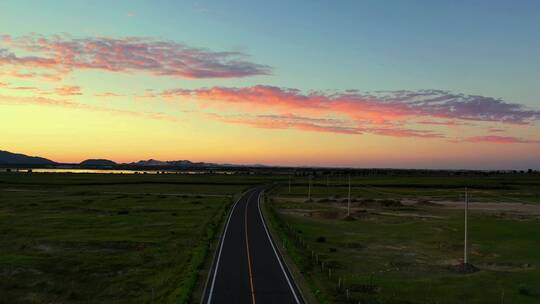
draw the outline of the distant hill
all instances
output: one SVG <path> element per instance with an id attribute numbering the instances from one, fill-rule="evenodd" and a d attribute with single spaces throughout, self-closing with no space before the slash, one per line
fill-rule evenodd
<path id="1" fill-rule="evenodd" d="M 32 156 L 28 156 L 23 154 L 13 153 L 6 151 L 0 150 L 0 164 L 3 165 L 56 165 L 57 163 L 51 160 L 45 158 Z"/>
<path id="2" fill-rule="evenodd" d="M 82 161 L 80 164 L 81 167 L 111 167 L 117 165 L 117 163 L 113 161 L 105 159 L 89 159 Z"/>
<path id="3" fill-rule="evenodd" d="M 141 160 L 137 162 L 130 163 L 129 165 L 139 166 L 158 167 L 170 166 L 173 167 L 198 167 L 213 166 L 217 166 L 217 164 L 200 162 L 192 162 L 188 160 L 163 161 L 152 159 L 148 159 L 150 160 Z"/>
<path id="4" fill-rule="evenodd" d="M 155 167 L 151 169 L 158 169 L 159 167 L 168 168 L 188 169 L 189 168 L 205 168 L 228 167 L 265 167 L 262 165 L 240 165 L 222 164 L 202 162 L 194 162 L 187 160 L 181 160 L 163 161 L 154 159 L 142 160 L 130 163 L 117 163 L 111 160 L 105 159 L 87 159 L 78 164 L 79 167 L 84 168 L 113 168 L 117 169 L 126 168 L 149 167 Z M 55 162 L 46 158 L 29 156 L 0 150 L 0 166 L 14 165 L 29 166 L 64 166 L 77 167 L 77 164 L 64 164 Z"/>
<path id="5" fill-rule="evenodd" d="M 142 166 L 168 166 L 168 164 L 166 161 L 162 161 L 151 159 L 147 160 L 139 160 L 141 161 L 131 163 L 131 165 Z"/>

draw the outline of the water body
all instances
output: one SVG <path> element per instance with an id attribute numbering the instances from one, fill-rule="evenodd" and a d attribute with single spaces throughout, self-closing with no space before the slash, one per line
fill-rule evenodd
<path id="1" fill-rule="evenodd" d="M 125 170 L 103 169 L 91 169 L 69 168 L 26 168 L 22 169 L 16 168 L 0 168 L 0 172 L 15 172 L 26 173 L 30 172 L 35 173 L 82 173 L 89 174 L 87 173 L 104 174 L 205 174 L 210 172 L 205 170 L 199 171 L 174 171 L 152 170 Z M 232 174 L 232 171 L 214 171 L 211 173 L 224 174 Z"/>

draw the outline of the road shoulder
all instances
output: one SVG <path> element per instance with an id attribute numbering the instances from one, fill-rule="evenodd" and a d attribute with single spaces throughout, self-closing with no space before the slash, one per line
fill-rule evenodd
<path id="1" fill-rule="evenodd" d="M 265 222 L 271 235 L 275 242 L 276 248 L 281 256 L 294 280 L 298 288 L 305 303 L 314 304 L 319 303 L 316 298 L 301 272 L 292 259 L 288 255 L 286 249 L 284 251 L 283 242 L 280 236 L 276 231 L 272 218 L 268 211 L 267 200 L 266 201 L 267 196 L 265 194 L 261 202 L 261 211 L 263 214 Z"/>
<path id="2" fill-rule="evenodd" d="M 236 204 L 247 191 L 247 190 L 239 194 L 238 193 L 234 195 L 232 200 L 225 210 L 221 217 L 220 223 L 216 232 L 209 246 L 208 250 L 209 254 L 207 254 L 203 267 L 199 271 L 197 283 L 191 296 L 190 303 L 203 303 L 206 291 L 210 282 L 211 276 L 211 272 L 215 266 L 215 261 L 217 258 L 217 253 L 222 238 L 225 232 L 225 227 L 227 223 L 228 219 Z"/>

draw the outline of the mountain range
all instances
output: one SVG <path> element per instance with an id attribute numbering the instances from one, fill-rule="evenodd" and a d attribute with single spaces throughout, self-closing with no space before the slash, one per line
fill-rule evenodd
<path id="1" fill-rule="evenodd" d="M 105 159 L 88 159 L 83 161 L 78 165 L 82 167 L 90 167 L 94 168 L 103 167 L 117 167 L 115 166 L 130 167 L 199 167 L 222 166 L 214 163 L 196 162 L 192 162 L 188 160 L 162 161 L 153 159 L 145 160 L 141 160 L 137 162 L 119 164 L 111 160 Z M 62 164 L 45 158 L 32 156 L 4 151 L 0 150 L 0 165 L 32 165 L 47 166 L 62 165 Z M 67 165 L 76 165 L 74 164 L 64 164 Z"/>
<path id="2" fill-rule="evenodd" d="M 148 167 L 155 166 L 153 167 L 163 166 L 188 167 L 197 166 L 218 166 L 218 164 L 211 163 L 197 162 L 192 162 L 188 160 L 163 161 L 152 159 L 148 159 L 150 160 L 141 160 L 137 162 L 133 162 L 128 165 L 143 166 L 150 166 Z"/>

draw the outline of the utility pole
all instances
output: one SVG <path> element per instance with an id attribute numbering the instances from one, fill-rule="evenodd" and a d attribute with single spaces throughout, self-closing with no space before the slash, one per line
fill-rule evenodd
<path id="1" fill-rule="evenodd" d="M 467 241 L 468 235 L 468 190 L 469 189 L 465 188 L 465 201 L 464 220 L 464 265 L 468 265 L 468 243 L 467 245 L 468 239 Z"/>
<path id="2" fill-rule="evenodd" d="M 309 179 L 308 194 L 308 200 L 311 200 L 311 181 L 312 177 L 310 174 Z"/>
<path id="3" fill-rule="evenodd" d="M 349 173 L 348 180 L 348 202 L 347 215 L 349 218 L 350 214 L 350 210 L 351 198 L 351 180 L 350 175 Z"/>
<path id="4" fill-rule="evenodd" d="M 289 175 L 289 185 L 288 190 L 289 188 L 289 194 L 291 191 L 291 175 Z"/>

